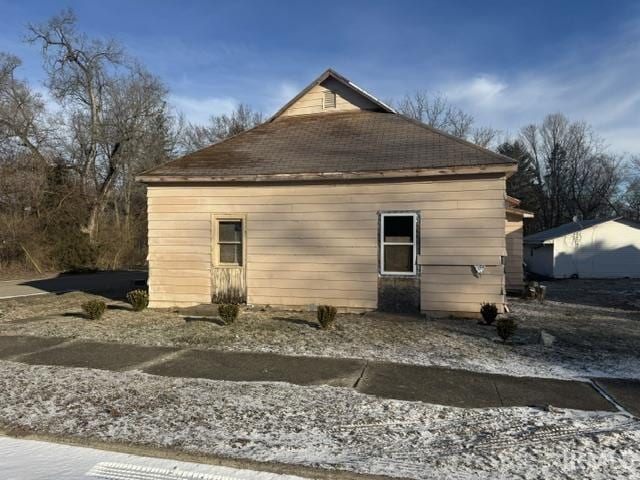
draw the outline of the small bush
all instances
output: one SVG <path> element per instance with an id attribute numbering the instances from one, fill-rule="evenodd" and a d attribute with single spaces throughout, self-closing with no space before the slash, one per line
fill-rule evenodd
<path id="1" fill-rule="evenodd" d="M 76 235 L 69 237 L 60 237 L 54 247 L 52 252 L 52 256 L 59 269 L 70 272 L 83 273 L 94 271 L 96 266 L 98 254 L 97 248 L 90 243 L 86 235 Z"/>
<path id="2" fill-rule="evenodd" d="M 240 308 L 238 304 L 219 304 L 218 309 L 218 313 L 221 319 L 227 324 L 232 324 L 238 317 Z"/>
<path id="3" fill-rule="evenodd" d="M 483 303 L 481 307 L 480 312 L 486 324 L 489 325 L 493 324 L 498 314 L 498 309 L 494 303 Z"/>
<path id="4" fill-rule="evenodd" d="M 496 324 L 497 332 L 501 339 L 505 342 L 512 336 L 514 335 L 517 329 L 517 325 L 514 319 L 509 317 L 503 317 L 498 320 Z"/>
<path id="5" fill-rule="evenodd" d="M 106 302 L 99 300 L 91 300 L 82 304 L 81 307 L 84 312 L 89 319 L 94 320 L 99 320 L 102 316 L 106 310 Z"/>
<path id="6" fill-rule="evenodd" d="M 317 307 L 317 318 L 321 328 L 324 330 L 328 330 L 334 328 L 337 311 L 336 307 L 329 305 L 321 305 Z"/>
<path id="7" fill-rule="evenodd" d="M 138 290 L 133 290 L 127 293 L 126 297 L 128 301 L 132 306 L 134 311 L 141 311 L 148 307 L 149 301 L 149 295 L 145 290 L 137 289 Z"/>

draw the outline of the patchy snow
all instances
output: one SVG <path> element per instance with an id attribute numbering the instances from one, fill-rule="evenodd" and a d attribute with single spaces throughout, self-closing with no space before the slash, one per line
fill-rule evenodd
<path id="1" fill-rule="evenodd" d="M 147 457 L 129 454 L 48 442 L 4 437 L 0 437 L 0 469 L 4 480 L 16 479 L 45 480 L 75 480 L 86 479 L 90 477 L 111 479 L 142 478 L 166 479 L 177 478 L 201 480 L 305 480 L 301 477 L 195 463 Z M 99 475 L 107 472 L 117 472 L 120 476 Z M 156 473 L 153 478 L 149 472 Z M 139 469 L 136 476 L 135 469 Z"/>
<path id="2" fill-rule="evenodd" d="M 339 315 L 337 328 L 332 331 L 318 330 L 314 312 L 294 312 L 246 307 L 236 323 L 223 327 L 213 314 L 210 321 L 186 321 L 178 313 L 166 310 L 133 312 L 123 303 L 110 301 L 110 308 L 101 321 L 89 321 L 83 318 L 79 307 L 90 295 L 80 293 L 0 301 L 0 335 L 31 335 L 65 337 L 134 344 L 171 346 L 229 351 L 268 352 L 293 355 L 343 357 L 438 366 L 509 375 L 580 379 L 598 377 L 639 378 L 640 371 L 640 311 L 633 306 L 640 303 L 640 281 L 576 281 L 549 282 L 549 301 L 542 303 L 510 298 L 512 314 L 519 326 L 512 345 L 498 342 L 495 327 L 480 326 L 476 320 L 447 318 L 435 319 L 378 313 L 362 315 Z M 542 330 L 555 337 L 554 345 L 546 346 L 539 341 Z"/>
<path id="3" fill-rule="evenodd" d="M 188 452 L 303 465 L 422 479 L 569 478 L 637 478 L 640 471 L 640 422 L 620 413 L 586 412 L 552 409 L 548 411 L 526 408 L 499 408 L 466 410 L 421 403 L 379 399 L 346 389 L 323 386 L 303 387 L 277 383 L 240 383 L 156 377 L 137 372 L 116 373 L 94 370 L 25 365 L 11 362 L 0 362 L 0 422 L 8 428 L 109 441 L 168 447 Z"/>

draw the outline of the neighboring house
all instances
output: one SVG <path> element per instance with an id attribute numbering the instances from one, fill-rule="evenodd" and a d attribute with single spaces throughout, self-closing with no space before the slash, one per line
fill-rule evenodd
<path id="1" fill-rule="evenodd" d="M 519 208 L 520 200 L 507 195 L 506 224 L 506 245 L 507 255 L 505 263 L 505 283 L 507 292 L 521 293 L 524 287 L 523 246 L 523 223 L 525 218 L 533 218 L 533 213 Z"/>
<path id="2" fill-rule="evenodd" d="M 571 277 L 594 278 L 640 277 L 640 224 L 619 218 L 611 219 L 577 221 L 531 235 L 524 238 L 525 255 L 524 260 L 530 272 L 550 278 L 567 278 Z"/>
<path id="3" fill-rule="evenodd" d="M 319 304 L 331 304 L 343 310 L 358 311 L 374 309 L 458 313 L 478 312 L 482 302 L 494 302 L 502 311 L 505 299 L 504 260 L 505 256 L 506 178 L 516 170 L 516 161 L 397 114 L 393 109 L 332 70 L 327 70 L 265 123 L 233 137 L 143 173 L 137 178 L 148 185 L 149 277 L 150 306 L 157 307 L 185 306 L 214 301 L 245 301 L 250 304 L 306 309 Z"/>

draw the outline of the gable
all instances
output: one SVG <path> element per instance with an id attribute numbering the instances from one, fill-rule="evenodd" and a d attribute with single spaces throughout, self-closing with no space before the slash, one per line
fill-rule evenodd
<path id="1" fill-rule="evenodd" d="M 327 70 L 264 123 L 218 143 L 146 171 L 137 177 L 140 182 L 203 182 L 283 181 L 379 178 L 382 173 L 389 177 L 408 177 L 478 173 L 508 175 L 517 169 L 516 162 L 512 159 L 470 143 L 398 114 L 390 107 L 336 72 Z M 326 108 L 325 92 L 335 93 L 335 100 L 330 98 L 331 108 Z"/>
<path id="2" fill-rule="evenodd" d="M 295 97 L 274 114 L 268 122 L 288 117 L 316 114 L 353 112 L 362 111 L 396 113 L 393 109 L 376 98 L 346 78 L 329 68 L 306 87 Z"/>
<path id="3" fill-rule="evenodd" d="M 375 111 L 381 111 L 379 106 L 352 88 L 346 86 L 332 77 L 329 77 L 319 84 L 314 86 L 279 114 L 283 117 L 287 116 L 324 113 L 331 113 L 362 110 Z M 335 94 L 335 107 L 325 107 L 325 93 L 331 93 Z"/>

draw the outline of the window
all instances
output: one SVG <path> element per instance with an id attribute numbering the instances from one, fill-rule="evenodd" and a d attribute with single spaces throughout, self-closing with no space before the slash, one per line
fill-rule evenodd
<path id="1" fill-rule="evenodd" d="M 323 107 L 324 109 L 331 108 L 336 108 L 336 96 L 335 92 L 330 91 L 326 91 L 324 92 L 323 103 Z"/>
<path id="2" fill-rule="evenodd" d="M 243 266 L 243 229 L 241 220 L 218 220 L 218 258 L 220 264 L 229 265 L 234 265 Z"/>
<path id="3" fill-rule="evenodd" d="M 411 275 L 416 273 L 416 233 L 417 215 L 413 213 L 389 213 L 381 215 L 381 273 L 395 275 Z"/>

